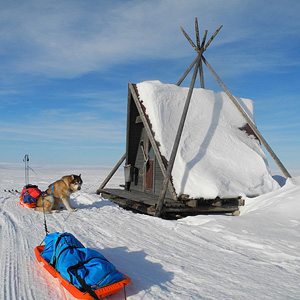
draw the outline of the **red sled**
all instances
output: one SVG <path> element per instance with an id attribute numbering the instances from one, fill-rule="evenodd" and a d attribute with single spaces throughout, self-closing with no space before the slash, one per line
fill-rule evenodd
<path id="1" fill-rule="evenodd" d="M 20 200 L 20 205 L 21 205 L 26 208 L 35 208 L 36 207 L 36 203 L 24 203 L 22 199 L 21 199 Z M 21 195 L 20 197 L 21 198 Z"/>
<path id="2" fill-rule="evenodd" d="M 40 189 L 35 185 L 28 184 L 28 185 L 24 187 L 19 198 L 20 198 L 20 203 L 23 207 L 28 208 L 35 208 L 37 200 L 42 193 Z"/>
<path id="3" fill-rule="evenodd" d="M 82 292 L 68 281 L 61 276 L 59 272 L 58 272 L 41 256 L 41 252 L 42 252 L 45 246 L 43 245 L 39 246 L 34 249 L 35 254 L 38 261 L 43 263 L 44 268 L 55 278 L 59 278 L 58 279 L 61 285 L 71 293 L 75 298 L 80 299 L 93 300 L 94 298 L 86 292 Z M 119 292 L 120 290 L 131 282 L 131 279 L 123 274 L 124 275 L 124 279 L 123 280 L 104 287 L 97 289 L 94 291 L 96 294 L 100 299 L 108 296 L 115 293 Z"/>

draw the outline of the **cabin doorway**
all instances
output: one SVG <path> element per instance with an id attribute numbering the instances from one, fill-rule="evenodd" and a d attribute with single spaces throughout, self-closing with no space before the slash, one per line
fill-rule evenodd
<path id="1" fill-rule="evenodd" d="M 145 163 L 145 183 L 144 188 L 145 186 L 145 191 L 152 191 L 153 189 L 153 181 L 154 157 L 154 152 L 151 144 L 149 140 L 150 139 L 147 139 L 146 144 L 145 150 L 146 150 L 147 159 Z"/>

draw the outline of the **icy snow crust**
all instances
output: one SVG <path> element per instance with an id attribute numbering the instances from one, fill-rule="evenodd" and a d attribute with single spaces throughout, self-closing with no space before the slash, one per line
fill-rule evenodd
<path id="1" fill-rule="evenodd" d="M 216 93 L 212 91 L 199 88 L 195 88 L 193 92 L 185 124 L 183 131 L 172 174 L 173 184 L 178 195 L 187 194 L 192 198 L 235 197 L 241 195 L 253 196 L 263 194 L 278 189 L 280 185 L 272 178 L 267 164 L 266 157 L 259 143 L 255 138 L 240 130 L 246 123 L 243 117 L 225 93 L 221 92 Z M 178 86 L 170 84 L 164 84 L 159 81 L 148 81 L 137 84 L 140 99 L 145 107 L 151 123 L 155 139 L 159 144 L 160 153 L 169 160 L 172 150 L 185 102 L 188 94 L 188 88 Z M 253 121 L 253 101 L 248 99 L 236 98 Z"/>

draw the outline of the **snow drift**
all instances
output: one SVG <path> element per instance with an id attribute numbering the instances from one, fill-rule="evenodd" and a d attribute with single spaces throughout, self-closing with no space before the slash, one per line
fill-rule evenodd
<path id="1" fill-rule="evenodd" d="M 253 196 L 263 194 L 278 189 L 279 185 L 271 176 L 265 155 L 258 140 L 240 129 L 247 123 L 228 97 L 224 92 L 215 92 L 199 88 L 194 88 L 187 116 L 173 170 L 172 175 L 173 184 L 178 195 L 187 194 L 192 198 L 198 198 L 235 197 L 241 195 Z M 189 88 L 180 87 L 170 84 L 164 84 L 158 81 L 147 81 L 137 84 L 140 100 L 144 106 L 150 121 L 155 138 L 159 145 L 159 149 L 162 155 L 169 160 Z M 237 97 L 238 101 L 254 123 L 252 100 Z"/>

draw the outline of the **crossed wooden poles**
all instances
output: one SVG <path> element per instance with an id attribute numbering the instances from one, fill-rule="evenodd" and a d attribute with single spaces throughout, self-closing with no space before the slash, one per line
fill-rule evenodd
<path id="1" fill-rule="evenodd" d="M 240 105 L 236 98 L 232 95 L 216 73 L 212 68 L 204 57 L 203 54 L 206 50 L 212 41 L 221 29 L 222 25 L 219 27 L 206 44 L 205 44 L 207 33 L 207 29 L 205 32 L 200 46 L 199 30 L 197 18 L 195 18 L 196 46 L 191 39 L 183 29 L 181 26 L 180 28 L 184 35 L 197 53 L 197 56 L 189 67 L 180 79 L 177 84 L 179 86 L 193 67 L 195 65 L 194 71 L 185 104 L 175 140 L 167 168 L 167 176 L 165 176 L 160 194 L 158 200 L 155 212 L 155 216 L 161 217 L 163 214 L 163 206 L 168 184 L 170 179 L 179 144 L 185 121 L 193 90 L 197 74 L 199 69 L 201 87 L 204 88 L 204 83 L 202 61 L 203 61 L 233 103 L 246 120 L 250 127 L 275 161 L 283 173 L 288 178 L 292 176 L 289 173 L 258 130 L 253 122 L 248 115 Z"/>
<path id="2" fill-rule="evenodd" d="M 177 83 L 178 87 L 181 84 L 191 70 L 195 66 L 192 78 L 183 111 L 174 143 L 170 158 L 168 163 L 167 170 L 163 169 L 164 179 L 155 212 L 155 216 L 159 217 L 163 216 L 164 198 L 165 200 L 166 193 L 170 180 L 177 152 L 183 129 L 189 106 L 197 75 L 199 69 L 200 79 L 200 84 L 201 88 L 204 88 L 204 82 L 202 62 L 206 65 L 217 81 L 221 86 L 229 98 L 243 116 L 248 124 L 274 160 L 286 178 L 290 178 L 291 176 L 256 127 L 256 126 L 248 115 L 240 105 L 236 98 L 232 95 L 216 73 L 204 57 L 203 54 L 216 36 L 223 26 L 221 25 L 211 37 L 206 44 L 207 31 L 206 29 L 201 44 L 200 43 L 198 22 L 196 17 L 195 20 L 196 46 L 191 39 L 183 29 L 181 26 L 180 28 L 184 35 L 197 53 L 197 56 Z M 112 176 L 120 166 L 126 157 L 126 152 L 101 185 L 97 191 L 98 195 Z"/>

